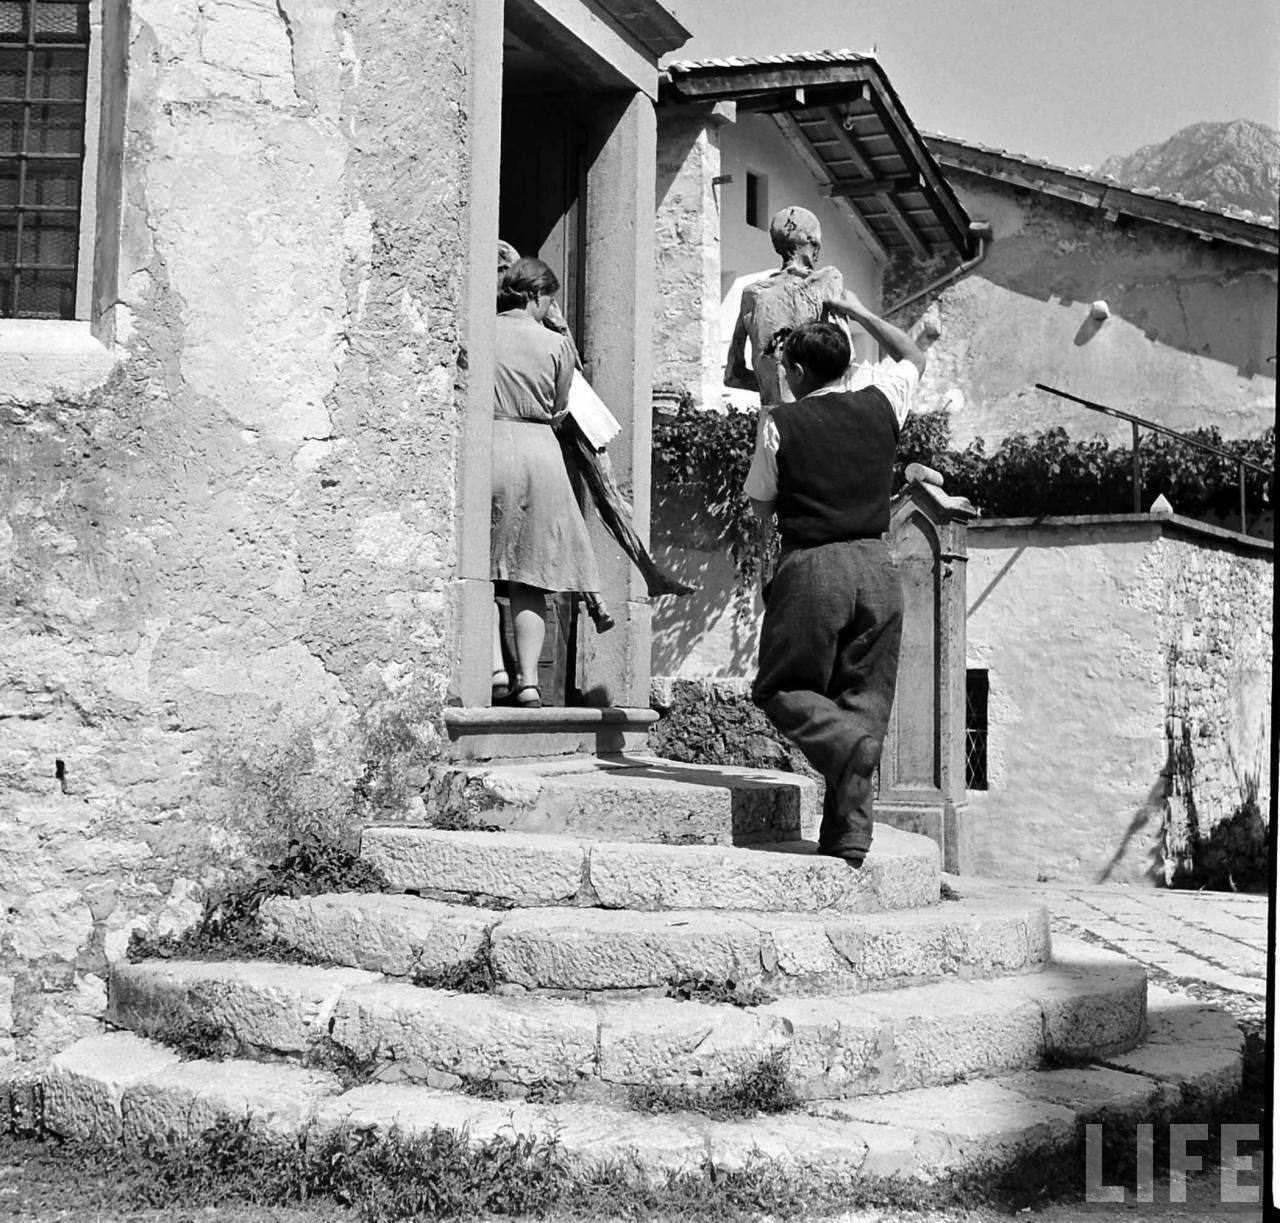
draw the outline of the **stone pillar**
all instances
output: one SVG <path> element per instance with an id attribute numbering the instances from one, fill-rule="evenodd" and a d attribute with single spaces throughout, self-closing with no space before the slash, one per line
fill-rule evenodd
<path id="1" fill-rule="evenodd" d="M 977 513 L 966 499 L 947 496 L 939 485 L 913 480 L 894 498 L 888 542 L 901 574 L 904 597 L 903 639 L 895 701 L 881 763 L 876 817 L 879 822 L 932 837 L 942 849 L 944 870 L 960 873 L 970 860 L 963 817 L 965 805 L 966 525 Z"/>
<path id="2" fill-rule="evenodd" d="M 616 481 L 633 505 L 635 527 L 647 540 L 650 509 L 651 413 L 651 345 L 653 302 L 653 205 L 656 128 L 653 101 L 642 94 L 598 94 L 588 159 L 583 359 L 588 379 L 622 424 L 622 432 L 608 447 Z M 610 632 L 599 636 L 587 628 L 580 640 L 579 682 L 588 705 L 649 707 L 650 610 L 644 581 L 593 513 L 588 520 L 601 574 L 604 595 L 618 623 Z"/>
<path id="3" fill-rule="evenodd" d="M 475 23 L 469 77 L 470 117 L 467 202 L 468 278 L 461 304 L 467 361 L 465 413 L 459 457 L 457 506 L 460 526 L 457 577 L 453 590 L 455 635 L 454 670 L 450 686 L 450 699 L 468 707 L 489 704 L 492 643 L 493 591 L 489 570 L 489 558 L 495 309 L 494 304 L 498 218 L 503 26 L 501 6 L 478 5 L 474 7 Z"/>
<path id="4" fill-rule="evenodd" d="M 720 166 L 719 128 L 729 119 L 730 108 L 723 106 L 663 106 L 658 113 L 656 219 L 656 288 L 654 318 L 654 390 L 690 391 L 700 407 L 718 407 L 722 398 L 719 317 L 721 290 L 720 220 L 718 202 Z"/>

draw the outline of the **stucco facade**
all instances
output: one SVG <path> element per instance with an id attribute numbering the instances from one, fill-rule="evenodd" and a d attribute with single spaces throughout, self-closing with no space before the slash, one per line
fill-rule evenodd
<path id="1" fill-rule="evenodd" d="M 596 382 L 625 426 L 613 456 L 620 481 L 638 480 L 637 514 L 647 515 L 656 57 L 688 35 L 657 3 L 631 4 L 615 23 L 587 4 L 515 0 L 504 6 L 460 0 L 413 7 L 375 0 L 346 11 L 319 0 L 136 0 L 115 7 L 90 46 L 102 78 L 92 294 L 70 322 L 0 318 L 0 903 L 0 1080 L 93 1029 L 103 1011 L 107 962 L 124 953 L 131 932 L 184 929 L 228 876 L 278 854 L 292 835 L 314 829 L 338 839 L 372 813 L 407 801 L 446 749 L 448 706 L 488 703 L 493 597 L 488 561 L 492 346 L 505 39 L 516 21 L 524 54 L 554 56 L 567 78 L 606 97 L 594 110 L 584 223 L 582 348 Z M 648 612 L 642 587 L 615 549 L 600 564 L 619 625 L 589 659 L 600 701 L 648 698 Z"/>
<path id="2" fill-rule="evenodd" d="M 1273 559 L 1270 545 L 1169 516 L 1137 515 L 1090 519 L 996 520 L 971 526 L 968 539 L 968 667 L 988 673 L 987 789 L 967 792 L 972 873 L 1031 879 L 1150 883 L 1171 881 L 1195 864 L 1224 886 L 1230 873 L 1243 878 L 1265 860 L 1264 823 L 1269 806 L 1269 769 Z"/>
<path id="3" fill-rule="evenodd" d="M 0 639 L 0 896 L 0 975 L 13 997 L 0 1038 L 25 1057 L 39 1056 L 92 1026 L 105 1004 L 104 968 L 137 923 L 187 924 L 218 873 L 309 819 L 350 819 L 360 777 L 376 784 L 392 754 L 437 735 L 432 716 L 449 691 L 461 387 L 459 294 L 467 240 L 468 72 L 475 18 L 462 0 L 420 11 L 378 2 L 343 14 L 324 2 L 177 4 L 134 0 L 128 19 L 118 233 L 99 229 L 99 246 L 118 243 L 116 283 L 95 286 L 102 302 L 87 360 L 98 362 L 77 394 L 39 351 L 57 351 L 70 324 L 0 321 L 32 372 L 3 402 L 0 576 L 5 611 Z"/>
<path id="4" fill-rule="evenodd" d="M 1190 230 L 1135 217 L 1110 217 L 1101 209 L 946 165 L 948 176 L 972 217 L 990 222 L 994 234 L 983 259 L 971 271 L 892 317 L 900 325 L 918 327 L 930 346 L 918 404 L 922 410 L 949 408 L 954 444 L 962 447 L 977 436 L 993 445 L 1013 432 L 1036 432 L 1062 424 L 1075 436 L 1105 435 L 1113 444 L 1130 444 L 1130 426 L 1034 389 L 1038 382 L 1184 431 L 1215 425 L 1228 438 L 1255 436 L 1274 422 L 1276 385 L 1277 260 L 1274 252 L 1200 236 Z M 889 305 L 912 291 L 921 279 L 945 269 L 940 266 L 890 276 L 884 292 Z M 1110 317 L 1091 319 L 1091 305 L 1105 301 Z"/>

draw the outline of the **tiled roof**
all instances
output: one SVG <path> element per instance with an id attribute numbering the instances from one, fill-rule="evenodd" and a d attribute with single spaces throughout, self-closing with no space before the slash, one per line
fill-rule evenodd
<path id="1" fill-rule="evenodd" d="M 742 69 L 747 70 L 820 64 L 856 63 L 871 59 L 871 55 L 847 49 L 814 51 L 758 57 L 722 57 L 677 61 L 665 66 L 665 71 L 676 74 L 706 69 Z"/>
<path id="2" fill-rule="evenodd" d="M 1015 178 L 1025 185 L 1097 205 L 1110 211 L 1126 213 L 1218 238 L 1242 237 L 1244 244 L 1276 251 L 1280 227 L 1276 217 L 1233 207 L 1221 208 L 1152 189 L 1125 186 L 1112 176 L 1095 174 L 1085 169 L 1064 167 L 1048 161 L 940 133 L 921 132 L 925 140 L 944 166 L 981 174 L 998 166 L 1004 177 Z"/>

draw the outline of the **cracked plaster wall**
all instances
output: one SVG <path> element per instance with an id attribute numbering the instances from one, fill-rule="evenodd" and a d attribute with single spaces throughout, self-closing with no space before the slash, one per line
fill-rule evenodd
<path id="1" fill-rule="evenodd" d="M 984 261 L 972 272 L 893 318 L 910 330 L 927 321 L 941 333 L 927 348 L 928 364 L 917 401 L 919 410 L 951 409 L 954 445 L 962 446 L 979 435 L 992 445 L 1011 432 L 1035 432 L 1061 424 L 1077 437 L 1101 433 L 1114 443 L 1130 444 L 1129 426 L 1033 389 L 1038 382 L 1184 430 L 1216 424 L 1227 438 L 1253 436 L 1274 423 L 1276 330 L 1278 277 L 1275 256 L 1225 243 L 1212 243 L 1171 227 L 1124 219 L 1117 225 L 1090 208 L 993 184 L 988 180 L 953 170 L 947 172 L 970 216 L 991 222 L 995 236 Z M 928 268 L 909 273 L 897 266 L 884 300 L 896 301 L 945 268 Z M 1091 302 L 1106 300 L 1112 315 L 1100 325 L 1087 322 Z"/>
<path id="2" fill-rule="evenodd" d="M 1093 521 L 1074 526 L 1008 527 L 997 524 L 968 532 L 967 666 L 989 671 L 988 790 L 966 792 L 976 874 L 1031 879 L 1163 884 L 1180 871 L 1179 861 L 1206 863 L 1206 852 L 1188 844 L 1188 794 L 1206 842 L 1238 814 L 1251 777 L 1262 812 L 1269 804 L 1265 750 L 1270 732 L 1272 558 L 1213 538 L 1176 538 L 1151 523 Z M 1240 843 L 1235 867 L 1241 878 L 1265 856 L 1265 845 Z M 1195 749 L 1180 771 L 1171 758 L 1171 731 L 1180 739 L 1184 723 Z"/>
<path id="3" fill-rule="evenodd" d="M 206 888 L 309 818 L 340 824 L 353 813 L 353 785 L 385 771 L 377 752 L 430 753 L 449 678 L 456 469 L 462 394 L 456 309 L 463 281 L 470 5 L 461 0 L 411 6 L 376 0 L 345 8 L 320 0 L 133 0 L 130 14 L 119 289 L 106 325 L 117 337 L 116 370 L 92 393 L 0 408 L 0 923 L 0 1077 L 32 1065 L 93 1026 L 103 1010 L 107 960 L 123 953 L 131 929 L 178 929 L 196 917 Z"/>

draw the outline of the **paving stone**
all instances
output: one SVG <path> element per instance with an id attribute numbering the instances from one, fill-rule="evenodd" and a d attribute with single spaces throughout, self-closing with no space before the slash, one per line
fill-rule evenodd
<path id="1" fill-rule="evenodd" d="M 656 987 L 675 979 L 704 975 L 720 981 L 756 980 L 772 966 L 761 961 L 761 934 L 736 915 L 699 912 L 640 913 L 620 910 L 531 909 L 511 914 L 493 930 L 491 956 L 495 972 L 502 979 L 532 988 L 587 990 Z"/>
<path id="2" fill-rule="evenodd" d="M 520 1101 L 490 1101 L 464 1095 L 403 1086 L 374 1084 L 353 1089 L 321 1106 L 316 1125 L 326 1128 L 345 1123 L 361 1126 L 376 1125 L 385 1131 L 396 1125 L 409 1134 L 427 1133 L 435 1126 L 466 1131 L 475 1144 L 499 1135 L 545 1138 L 556 1137 L 568 1158 L 596 1163 L 633 1161 L 646 1171 L 685 1170 L 700 1167 L 706 1155 L 705 1119 L 692 1114 L 649 1115 L 621 1109 L 578 1103 L 556 1107 L 533 1105 Z"/>
<path id="3" fill-rule="evenodd" d="M 872 1136 L 863 1174 L 932 1181 L 944 1177 L 953 1170 L 1011 1159 L 1027 1152 L 1064 1150 L 1073 1138 L 1077 1119 L 1074 1110 L 1061 1105 L 1032 1100 L 993 1081 L 975 1081 L 898 1093 L 891 1096 L 865 1097 L 813 1106 L 810 1110 L 840 1120 L 888 1126 L 898 1132 L 887 1135 L 886 1149 L 879 1150 Z M 912 1132 L 914 1142 L 904 1151 L 900 1138 L 902 1129 Z"/>
<path id="4" fill-rule="evenodd" d="M 1148 1030 L 1145 1042 L 1129 1052 L 1108 1058 L 1107 1065 L 1154 1078 L 1177 1089 L 1183 1101 L 1217 1102 L 1230 1098 L 1241 1086 L 1244 1040 L 1241 1030 L 1230 1015 L 1179 994 L 1151 987 L 1148 992 Z"/>
<path id="5" fill-rule="evenodd" d="M 996 1077 L 993 1081 L 1030 1099 L 1068 1107 L 1088 1118 L 1128 1124 L 1166 1116 L 1179 1101 L 1179 1091 L 1173 1086 L 1156 1078 L 1115 1068 L 1115 1062 L 1105 1066 L 1072 1067 Z"/>
<path id="6" fill-rule="evenodd" d="M 260 910 L 264 933 L 317 958 L 391 975 L 406 976 L 417 970 L 439 971 L 471 960 L 486 947 L 488 932 L 503 915 L 495 910 L 450 904 L 413 896 L 349 893 L 296 898 L 277 897 L 266 900 Z"/>
<path id="7" fill-rule="evenodd" d="M 787 1019 L 794 1032 L 790 1056 L 790 1078 L 797 1091 L 807 1099 L 898 1092 L 1038 1063 L 1043 1049 L 1042 1015 L 1038 1004 L 1009 990 L 992 998 L 986 982 L 981 986 L 949 984 L 839 998 L 785 999 L 760 1009 L 767 1015 Z"/>
<path id="8" fill-rule="evenodd" d="M 796 845 L 774 852 L 763 844 L 748 850 L 730 847 L 633 845 L 601 843 L 592 846 L 589 869 L 591 882 L 600 903 L 610 908 L 825 912 L 833 910 L 861 912 L 908 908 L 938 903 L 937 848 L 929 839 L 887 830 L 882 849 L 857 872 L 840 860 L 798 851 Z"/>
<path id="9" fill-rule="evenodd" d="M 605 1081 L 618 1084 L 702 1085 L 727 1082 L 749 1070 L 776 1051 L 785 1051 L 791 1042 L 791 1025 L 781 1016 L 729 1005 L 718 1006 L 656 998 L 599 1005 L 599 1075 Z"/>
<path id="10" fill-rule="evenodd" d="M 513 807 L 491 816 L 498 825 L 531 831 L 566 832 L 585 837 L 665 844 L 742 844 L 815 836 L 818 800 L 815 782 L 799 775 L 715 766 L 685 765 L 656 759 L 638 767 L 609 767 L 580 772 L 543 775 L 536 799 L 524 807 Z"/>
<path id="11" fill-rule="evenodd" d="M 1050 1048 L 1062 1054 L 1096 1055 L 1127 1050 L 1139 1041 L 1145 1032 L 1146 970 L 1126 958 L 1090 944 L 1054 936 L 1052 962 L 1034 978 L 1034 996 L 1043 1009 L 1046 1038 Z M 1081 988 L 1087 980 L 1089 989 Z"/>
<path id="12" fill-rule="evenodd" d="M 827 1176 L 864 1171 L 872 1141 L 882 1140 L 885 1136 L 872 1127 L 798 1113 L 762 1115 L 748 1119 L 707 1122 L 708 1159 L 719 1172 L 740 1171 L 762 1161 L 770 1161 L 784 1167 Z"/>
<path id="13" fill-rule="evenodd" d="M 756 984 L 775 994 L 847 993 L 949 977 L 982 977 L 1035 968 L 1044 963 L 1050 946 L 1044 912 L 1034 907 L 1002 908 L 987 902 L 962 902 L 920 910 L 866 914 L 781 914 L 707 911 L 647 912 L 575 908 L 530 909 L 507 914 L 492 930 L 491 960 L 498 978 L 532 989 L 579 990 L 652 988 L 687 976 Z"/>
<path id="14" fill-rule="evenodd" d="M 507 997 L 482 994 L 462 994 L 385 982 L 345 991 L 333 1012 L 331 1038 L 359 1056 L 394 1061 L 414 1077 L 425 1078 L 428 1069 L 484 1079 L 528 1084 L 544 1080 L 570 1083 L 595 1074 L 597 1050 L 597 1019 L 592 1008 L 560 999 Z"/>
<path id="15" fill-rule="evenodd" d="M 329 1073 L 288 1064 L 239 1061 L 191 1061 L 172 1066 L 131 1084 L 124 1091 L 122 1136 L 125 1144 L 137 1144 L 149 1139 L 192 1139 L 221 1119 L 249 1118 L 256 1127 L 276 1134 L 296 1134 L 310 1122 L 321 1102 L 341 1089 L 336 1077 Z"/>
<path id="16" fill-rule="evenodd" d="M 380 979 L 376 974 L 353 968 L 320 968 L 261 961 L 152 961 L 133 964 L 121 963 L 113 967 L 108 1019 L 117 1024 L 146 1034 L 172 1033 L 197 1023 L 211 1025 L 252 1048 L 289 1053 L 303 1053 L 316 1038 L 324 1034 L 335 1005 L 344 990 Z"/>
<path id="17" fill-rule="evenodd" d="M 524 833 L 500 833 L 407 828 L 370 828 L 362 836 L 361 857 L 381 869 L 393 888 L 426 892 L 459 893 L 498 898 L 522 904 L 548 904 L 572 902 L 578 895 L 584 880 L 587 850 L 583 843 L 572 838 Z"/>
<path id="18" fill-rule="evenodd" d="M 69 1140 L 115 1142 L 122 1136 L 122 1099 L 126 1088 L 180 1062 L 177 1052 L 128 1032 L 112 1032 L 82 1039 L 52 1058 L 45 1080 L 44 1122 L 57 1136 Z"/>

